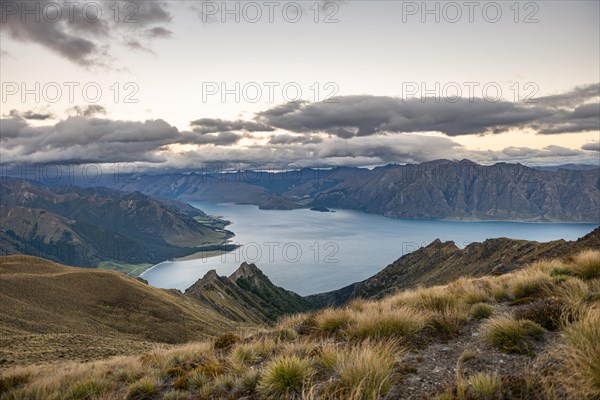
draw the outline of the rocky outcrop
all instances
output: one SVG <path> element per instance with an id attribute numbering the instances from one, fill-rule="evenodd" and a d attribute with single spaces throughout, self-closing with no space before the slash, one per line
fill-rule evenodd
<path id="1" fill-rule="evenodd" d="M 292 292 L 276 286 L 253 264 L 243 263 L 230 277 L 221 277 L 213 270 L 207 272 L 206 275 L 185 291 L 185 295 L 193 298 L 230 319 L 236 321 L 263 323 L 273 323 L 282 315 L 298 312 L 306 311 L 312 308 L 310 304 L 300 296 Z"/>

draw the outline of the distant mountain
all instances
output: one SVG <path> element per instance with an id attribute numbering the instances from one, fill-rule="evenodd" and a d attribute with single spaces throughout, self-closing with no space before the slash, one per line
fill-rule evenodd
<path id="1" fill-rule="evenodd" d="M 500 163 L 490 166 L 484 166 L 465 160 L 458 162 L 442 160 L 423 164 L 398 166 L 374 172 L 365 176 L 343 181 L 331 188 L 318 193 L 313 200 L 312 205 L 333 208 L 355 209 L 386 216 L 412 218 L 487 220 L 567 221 L 594 222 L 600 221 L 600 169 L 585 171 L 562 170 L 555 172 L 540 171 L 517 164 Z"/>
<path id="2" fill-rule="evenodd" d="M 430 286 L 446 284 L 462 277 L 478 277 L 508 273 L 540 259 L 565 258 L 583 250 L 600 248 L 600 227 L 576 241 L 570 242 L 559 240 L 543 243 L 532 241 L 510 239 L 506 238 L 490 239 L 482 243 L 473 243 L 462 249 L 458 248 L 453 241 L 445 242 L 437 240 L 426 246 L 403 256 L 375 275 L 367 279 L 330 292 L 306 296 L 307 300 L 316 306 L 321 307 L 342 305 L 355 298 L 372 298 L 379 299 L 398 291 L 419 286 Z"/>
<path id="3" fill-rule="evenodd" d="M 204 248 L 216 248 L 223 245 L 231 233 L 220 228 L 202 212 L 185 204 L 170 200 L 157 200 L 138 192 L 130 193 L 102 188 L 84 188 L 73 186 L 49 186 L 21 180 L 4 179 L 0 183 L 0 194 L 2 198 L 0 209 L 0 242 L 3 254 L 21 253 L 39 256 L 67 264 L 85 267 L 97 267 L 100 262 L 112 261 L 119 263 L 156 263 L 175 257 L 185 256 Z"/>
<path id="4" fill-rule="evenodd" d="M 185 295 L 193 298 L 210 308 L 232 320 L 245 322 L 266 323 L 271 323 L 277 320 L 282 315 L 310 310 L 312 306 L 304 299 L 297 294 L 276 286 L 253 264 L 242 263 L 240 267 L 229 278 L 218 276 L 214 270 L 209 271 L 205 276 L 185 291 Z"/>
<path id="5" fill-rule="evenodd" d="M 157 289 L 134 278 L 110 271 L 69 267 L 31 256 L 17 255 L 0 258 L 0 329 L 2 345 L 2 362 L 32 363 L 37 360 L 56 361 L 62 358 L 83 360 L 151 350 L 158 343 L 182 343 L 194 340 L 199 340 L 250 325 L 231 320 L 175 290 Z"/>
<path id="6" fill-rule="evenodd" d="M 150 175 L 124 175 L 107 177 L 100 183 L 119 190 L 137 191 L 154 196 L 190 201 L 217 201 L 255 204 L 264 209 L 284 209 L 320 207 L 358 210 L 393 217 L 435 219 L 555 221 L 576 222 L 600 222 L 600 168 L 563 168 L 547 171 L 516 164 L 501 163 L 485 166 L 466 160 L 458 161 L 438 160 L 421 164 L 391 165 L 372 169 L 339 167 L 327 170 L 319 169 L 305 169 L 275 173 L 242 171 L 235 173 L 201 173 Z M 93 183 L 79 181 L 80 186 Z"/>

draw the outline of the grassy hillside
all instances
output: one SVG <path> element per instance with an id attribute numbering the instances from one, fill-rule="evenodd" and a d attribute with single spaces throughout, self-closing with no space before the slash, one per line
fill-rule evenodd
<path id="1" fill-rule="evenodd" d="M 289 399 L 366 399 L 387 398 L 446 399 L 598 399 L 600 395 L 600 251 L 586 251 L 564 260 L 541 261 L 507 275 L 475 278 L 462 278 L 448 285 L 403 291 L 379 300 L 355 300 L 346 307 L 294 315 L 281 320 L 277 326 L 247 335 L 224 335 L 214 340 L 87 364 L 64 363 L 60 368 L 32 368 L 16 369 L 3 373 L 0 382 L 3 399 Z"/>
<path id="2" fill-rule="evenodd" d="M 154 347 L 158 343 L 182 343 L 214 336 L 226 330 L 243 329 L 251 324 L 235 323 L 222 315 L 177 291 L 157 289 L 133 278 L 111 271 L 69 267 L 31 256 L 16 255 L 0 258 L 0 327 L 2 345 L 0 359 L 3 366 L 70 359 L 86 360 L 124 353 L 129 354 Z"/>

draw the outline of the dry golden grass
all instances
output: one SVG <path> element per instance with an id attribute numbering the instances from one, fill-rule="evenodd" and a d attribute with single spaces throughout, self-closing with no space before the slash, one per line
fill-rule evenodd
<path id="1" fill-rule="evenodd" d="M 568 270 L 575 275 L 580 277 L 586 279 L 600 278 L 600 251 L 594 250 L 589 250 L 582 252 L 573 257 L 573 262 L 568 266 Z"/>
<path id="2" fill-rule="evenodd" d="M 544 342 L 545 352 L 555 358 L 556 371 L 523 377 L 523 381 L 539 383 L 549 399 L 594 399 L 600 397 L 600 280 L 587 274 L 597 255 L 588 253 L 575 257 L 568 263 L 554 261 L 537 263 L 527 268 L 504 276 L 475 279 L 461 279 L 449 285 L 415 289 L 399 293 L 379 301 L 355 300 L 345 308 L 329 309 L 285 317 L 274 327 L 240 333 L 236 339 L 216 348 L 214 340 L 166 348 L 157 348 L 140 356 L 126 356 L 90 363 L 63 363 L 59 367 L 16 368 L 0 375 L 1 400 L 76 399 L 186 399 L 285 398 L 353 400 L 383 398 L 402 377 L 402 364 L 409 349 L 414 352 L 418 345 L 407 339 L 427 336 L 427 340 L 442 341 L 463 333 L 463 325 L 468 324 L 482 333 L 481 338 L 502 351 L 533 355 L 534 341 L 542 337 L 545 331 L 534 322 L 510 316 L 522 314 L 528 305 L 514 308 L 493 302 L 513 298 L 540 298 L 535 304 L 557 298 L 565 307 L 556 308 L 563 318 L 559 327 L 559 345 Z M 470 360 L 480 362 L 487 357 L 485 352 L 473 353 L 464 352 L 457 360 L 455 385 L 445 398 L 493 399 L 499 396 L 510 396 L 514 383 L 493 372 L 463 376 L 462 366 Z M 400 348 L 398 342 L 409 348 Z"/>

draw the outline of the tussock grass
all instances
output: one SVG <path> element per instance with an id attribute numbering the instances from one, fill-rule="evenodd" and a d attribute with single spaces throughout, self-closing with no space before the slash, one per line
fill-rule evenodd
<path id="1" fill-rule="evenodd" d="M 377 310 L 367 311 L 358 315 L 355 319 L 355 324 L 348 329 L 349 335 L 363 340 L 368 339 L 384 339 L 394 337 L 401 337 L 414 334 L 423 329 L 426 323 L 426 319 L 423 314 L 407 307 L 402 307 L 389 310 Z"/>
<path id="2" fill-rule="evenodd" d="M 600 251 L 594 250 L 588 250 L 580 253 L 573 257 L 573 262 L 568 265 L 568 270 L 573 274 L 584 279 L 589 279 L 600 278 Z"/>
<path id="3" fill-rule="evenodd" d="M 281 356 L 273 360 L 265 366 L 262 377 L 258 385 L 258 392 L 262 395 L 269 399 L 289 399 L 298 398 L 305 386 L 309 383 L 313 373 L 313 369 L 308 361 L 294 355 L 292 356 Z"/>
<path id="4" fill-rule="evenodd" d="M 553 280 L 551 276 L 541 270 L 535 269 L 526 269 L 528 270 L 519 271 L 519 273 L 513 274 L 509 280 L 509 284 L 511 289 L 511 294 L 514 299 L 538 298 L 547 294 L 553 288 Z"/>
<path id="5" fill-rule="evenodd" d="M 470 311 L 469 313 L 470 317 L 476 320 L 480 320 L 488 318 L 494 313 L 494 309 L 491 305 L 483 303 L 477 303 L 472 306 Z"/>
<path id="6" fill-rule="evenodd" d="M 486 341 L 500 350 L 508 353 L 531 354 L 532 350 L 531 339 L 539 340 L 543 337 L 545 330 L 535 322 L 527 320 L 517 320 L 508 316 L 500 316 L 486 321 L 482 327 L 483 336 Z"/>
<path id="7" fill-rule="evenodd" d="M 127 396 L 127 400 L 144 400 L 157 394 L 159 390 L 160 384 L 158 380 L 150 378 L 142 378 L 131 385 L 128 392 Z"/>
<path id="8" fill-rule="evenodd" d="M 502 393 L 502 382 L 496 372 L 492 373 L 486 373 L 482 372 L 472 376 L 468 379 L 468 383 L 472 392 L 476 399 L 481 400 L 494 400 Z"/>
<path id="9" fill-rule="evenodd" d="M 355 347 L 348 351 L 341 352 L 337 358 L 334 370 L 339 377 L 338 381 L 333 384 L 337 391 L 344 396 L 349 396 L 354 399 L 375 399 L 387 394 L 392 383 L 393 375 L 393 371 L 398 354 L 393 345 L 369 342 L 365 342 L 359 347 Z"/>
<path id="10" fill-rule="evenodd" d="M 486 289 L 486 282 L 483 280 L 475 280 L 462 277 L 448 286 L 448 291 L 453 294 L 462 301 L 468 304 L 473 304 L 487 301 L 489 297 L 488 291 Z"/>
<path id="11" fill-rule="evenodd" d="M 172 347 L 159 347 L 141 356 L 129 356 L 85 364 L 65 363 L 58 368 L 52 366 L 16 369 L 0 375 L 1 400 L 47 400 L 78 399 L 85 400 L 148 399 L 230 399 L 237 398 L 354 400 L 384 398 L 409 365 L 402 358 L 407 350 L 398 348 L 397 342 L 417 351 L 433 342 L 440 342 L 462 333 L 464 325 L 480 330 L 482 339 L 504 352 L 533 355 L 534 341 L 543 337 L 546 328 L 562 330 L 560 334 L 548 336 L 560 344 L 548 340 L 543 356 L 551 355 L 552 362 L 530 376 L 501 376 L 495 373 L 481 373 L 465 378 L 461 368 L 475 358 L 469 367 L 477 366 L 488 358 L 486 353 L 462 352 L 456 367 L 456 385 L 451 387 L 445 396 L 452 399 L 530 398 L 531 393 L 542 391 L 549 393 L 548 399 L 600 399 L 600 279 L 595 274 L 597 251 L 574 256 L 569 262 L 556 261 L 540 262 L 529 267 L 503 276 L 460 280 L 448 285 L 408 290 L 377 301 L 355 300 L 345 308 L 329 309 L 285 317 L 275 326 L 236 335 L 223 335 L 215 340 Z M 515 316 L 503 314 L 507 306 L 493 303 L 516 298 L 519 304 L 509 309 Z"/>
<path id="12" fill-rule="evenodd" d="M 563 385 L 566 390 L 573 398 L 590 399 L 600 399 L 600 308 L 591 308 L 581 312 L 577 321 L 567 326 L 564 332 L 564 341 L 557 351 L 557 356 L 564 361 L 563 372 L 556 377 Z"/>
<path id="13" fill-rule="evenodd" d="M 345 309 L 327 309 L 316 315 L 315 320 L 316 326 L 319 331 L 325 335 L 334 335 L 339 333 L 348 327 L 353 321 L 351 313 Z"/>

